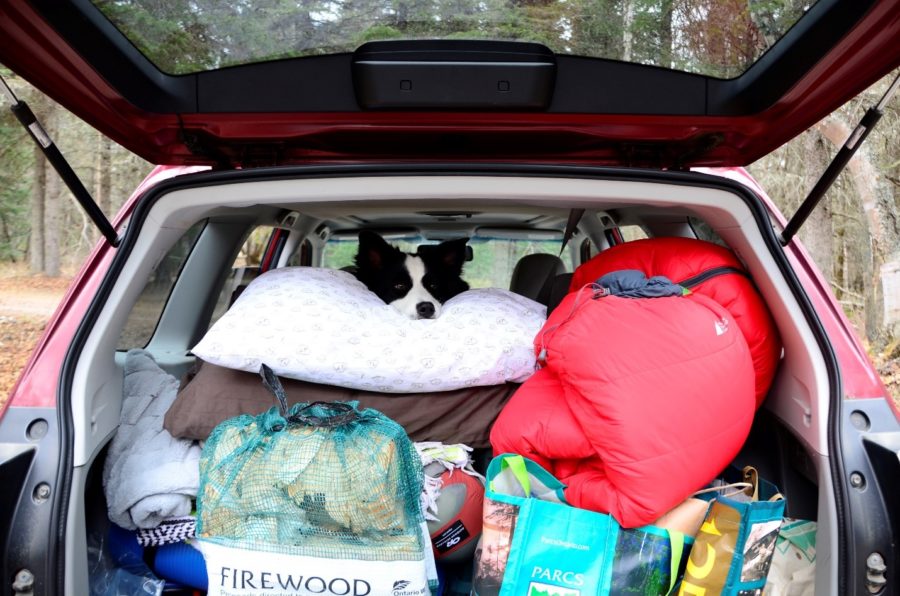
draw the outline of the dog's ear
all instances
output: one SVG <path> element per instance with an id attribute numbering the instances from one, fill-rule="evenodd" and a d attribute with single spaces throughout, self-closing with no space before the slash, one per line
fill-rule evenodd
<path id="1" fill-rule="evenodd" d="M 384 266 L 384 261 L 389 252 L 395 249 L 390 245 L 378 234 L 367 230 L 364 230 L 359 232 L 359 247 L 356 259 L 356 265 L 359 267 L 367 267 L 378 270 Z"/>
<path id="2" fill-rule="evenodd" d="M 466 256 L 466 251 L 467 237 L 443 242 L 434 248 L 434 252 L 440 264 L 456 274 L 461 273 Z"/>

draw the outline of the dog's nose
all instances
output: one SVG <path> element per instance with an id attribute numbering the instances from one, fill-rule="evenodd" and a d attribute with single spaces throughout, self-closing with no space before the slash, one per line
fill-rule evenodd
<path id="1" fill-rule="evenodd" d="M 433 303 L 429 302 L 421 302 L 416 305 L 416 311 L 419 318 L 429 319 L 433 317 L 435 313 L 435 308 Z"/>

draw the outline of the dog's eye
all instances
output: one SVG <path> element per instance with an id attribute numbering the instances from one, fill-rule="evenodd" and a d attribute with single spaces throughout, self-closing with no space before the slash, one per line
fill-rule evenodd
<path id="1" fill-rule="evenodd" d="M 399 291 L 403 291 L 407 289 L 407 285 L 404 283 L 398 283 L 393 286 L 395 290 Z"/>
<path id="2" fill-rule="evenodd" d="M 437 290 L 438 287 L 436 283 L 432 282 L 427 284 L 427 289 L 431 291 Z"/>

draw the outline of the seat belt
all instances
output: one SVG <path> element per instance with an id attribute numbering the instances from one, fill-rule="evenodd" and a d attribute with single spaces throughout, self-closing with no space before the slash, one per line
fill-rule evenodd
<path id="1" fill-rule="evenodd" d="M 577 226 L 585 211 L 585 209 L 573 209 L 570 210 L 559 255 L 561 257 L 564 250 L 568 242 L 573 236 Z"/>

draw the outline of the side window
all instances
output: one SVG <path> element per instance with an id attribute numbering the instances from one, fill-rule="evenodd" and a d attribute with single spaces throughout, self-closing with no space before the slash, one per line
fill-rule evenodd
<path id="1" fill-rule="evenodd" d="M 145 346 L 149 343 L 173 287 L 189 254 L 206 223 L 205 220 L 193 225 L 172 247 L 160 261 L 150 276 L 131 312 L 119 338 L 117 349 L 122 350 Z"/>
<path id="2" fill-rule="evenodd" d="M 688 221 L 697 238 L 702 240 L 709 241 L 727 248 L 727 246 L 718 234 L 704 221 L 694 217 L 690 217 Z"/>
<path id="3" fill-rule="evenodd" d="M 339 269 L 353 265 L 358 248 L 358 239 L 355 237 L 333 237 L 328 240 L 324 246 L 322 254 L 322 267 L 334 269 Z"/>
<path id="4" fill-rule="evenodd" d="M 312 244 L 308 239 L 304 239 L 297 250 L 293 252 L 288 259 L 287 266 L 308 266 L 311 264 L 312 248 Z"/>
<path id="5" fill-rule="evenodd" d="M 626 225 L 618 227 L 621 233 L 624 241 L 628 242 L 636 240 L 649 238 L 641 226 L 635 225 Z"/>
<path id="6" fill-rule="evenodd" d="M 269 226 L 261 226 L 252 231 L 242 246 L 229 272 L 228 276 L 218 297 L 209 325 L 212 326 L 225 312 L 248 284 L 259 275 L 261 262 L 274 228 Z"/>
<path id="7" fill-rule="evenodd" d="M 590 239 L 586 238 L 581 242 L 579 249 L 579 257 L 580 263 L 588 262 L 591 258 L 597 254 L 596 247 Z"/>
<path id="8" fill-rule="evenodd" d="M 537 253 L 559 255 L 562 244 L 562 240 L 551 240 L 520 238 L 475 238 L 469 242 L 473 248 L 473 260 L 465 264 L 462 277 L 474 288 L 508 288 L 513 271 L 519 260 L 524 256 Z M 562 256 L 566 271 L 572 271 L 574 267 L 575 253 L 568 248 Z"/>

